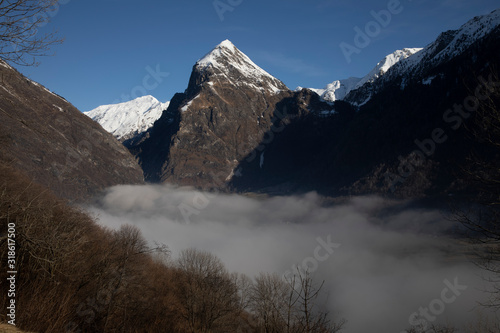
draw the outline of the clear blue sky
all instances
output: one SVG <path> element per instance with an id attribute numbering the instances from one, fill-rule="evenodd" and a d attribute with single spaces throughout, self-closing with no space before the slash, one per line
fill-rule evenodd
<path id="1" fill-rule="evenodd" d="M 293 89 L 299 86 L 321 88 L 334 80 L 367 74 L 376 63 L 386 55 L 404 47 L 423 47 L 434 40 L 443 31 L 457 28 L 474 16 L 488 13 L 500 6 L 499 0 L 400 0 L 397 14 L 392 14 L 389 24 L 374 33 L 368 45 L 352 56 L 349 64 L 339 46 L 343 42 L 354 45 L 355 27 L 363 28 L 374 19 L 369 12 L 387 9 L 389 3 L 396 0 L 216 0 L 217 5 L 232 9 L 224 12 L 221 17 L 214 7 L 214 0 L 171 1 L 167 0 L 66 0 L 48 26 L 41 28 L 42 32 L 56 30 L 65 38 L 64 44 L 54 47 L 55 56 L 39 58 L 41 65 L 37 67 L 17 67 L 21 72 L 67 99 L 83 112 L 101 105 L 124 101 L 125 96 L 141 95 L 145 91 L 163 102 L 169 100 L 175 93 L 185 91 L 192 68 L 196 61 L 223 40 L 228 39 L 260 66 Z M 158 85 L 151 76 L 144 85 L 144 78 L 149 75 L 147 68 L 163 72 Z"/>

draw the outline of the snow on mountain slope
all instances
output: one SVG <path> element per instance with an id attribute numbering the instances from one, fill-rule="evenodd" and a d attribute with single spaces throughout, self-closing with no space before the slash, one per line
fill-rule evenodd
<path id="1" fill-rule="evenodd" d="M 417 53 L 423 49 L 421 48 L 404 48 L 404 49 L 396 51 L 388 55 L 383 59 L 362 79 L 358 82 L 355 88 L 359 88 L 366 83 L 374 81 L 385 74 L 388 70 L 399 62 Z"/>
<path id="2" fill-rule="evenodd" d="M 500 8 L 489 14 L 475 17 L 456 30 L 452 30 L 441 33 L 435 41 L 431 43 L 421 50 L 397 62 L 386 70 L 385 74 L 377 78 L 369 85 L 358 86 L 349 93 L 345 100 L 355 105 L 361 106 L 367 102 L 373 95 L 378 93 L 388 85 L 398 84 L 402 90 L 406 88 L 410 81 L 417 82 L 424 84 L 430 84 L 436 73 L 432 73 L 433 69 L 440 65 L 450 61 L 468 50 L 474 43 L 479 41 L 500 27 Z"/>
<path id="3" fill-rule="evenodd" d="M 422 50 L 421 48 L 406 48 L 393 52 L 382 59 L 368 74 L 361 78 L 352 77 L 348 79 L 340 80 L 335 81 L 329 84 L 323 89 L 311 89 L 320 95 L 321 99 L 328 102 L 332 102 L 336 100 L 341 100 L 345 98 L 349 92 L 362 86 L 363 85 L 374 81 L 385 74 L 390 68 L 400 61 Z"/>
<path id="4" fill-rule="evenodd" d="M 274 77 L 258 66 L 247 56 L 242 52 L 229 40 L 224 40 L 209 53 L 199 60 L 197 62 L 195 66 L 198 71 L 202 72 L 210 67 L 217 70 L 227 79 L 233 77 L 237 77 L 237 82 L 233 82 L 237 86 L 243 83 L 247 85 L 251 85 L 258 89 L 264 90 L 268 90 L 275 93 L 288 89 L 282 82 Z M 230 74 L 228 73 L 238 71 L 238 75 Z"/>
<path id="5" fill-rule="evenodd" d="M 390 75 L 383 78 L 389 80 L 396 76 L 414 76 L 422 72 L 425 68 L 434 67 L 459 55 L 467 49 L 474 43 L 487 35 L 500 25 L 500 8 L 489 14 L 475 17 L 456 30 L 452 30 L 441 33 L 436 40 L 414 55 L 399 62 L 391 68 Z"/>
<path id="6" fill-rule="evenodd" d="M 130 139 L 134 136 L 147 131 L 161 115 L 163 111 L 168 108 L 169 102 L 162 103 L 152 96 L 143 96 L 131 101 L 117 104 L 99 106 L 95 109 L 84 113 L 102 126 L 107 131 L 114 135 L 117 139 L 122 140 Z"/>
<path id="7" fill-rule="evenodd" d="M 398 77 L 403 78 L 401 88 L 405 86 L 405 77 L 416 76 L 423 73 L 425 69 L 436 66 L 443 62 L 448 61 L 462 53 L 474 43 L 487 35 L 500 25 L 500 8 L 489 14 L 475 17 L 456 30 L 451 30 L 443 33 L 433 42 L 424 48 L 406 48 L 398 50 L 382 59 L 366 76 L 361 79 L 352 78 L 333 82 L 323 89 L 311 89 L 319 94 L 324 101 L 330 102 L 343 99 L 352 91 L 362 88 L 365 84 L 377 82 L 375 87 L 368 87 L 357 93 L 355 98 L 348 97 L 353 104 L 362 105 L 368 101 L 384 84 Z M 429 82 L 428 78 L 423 77 L 423 82 Z"/>

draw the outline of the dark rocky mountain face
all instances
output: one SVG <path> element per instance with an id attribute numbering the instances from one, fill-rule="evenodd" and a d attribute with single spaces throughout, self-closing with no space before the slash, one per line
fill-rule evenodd
<path id="1" fill-rule="evenodd" d="M 500 61 L 498 57 L 500 50 L 500 28 L 496 28 L 487 36 L 471 44 L 455 57 L 435 65 L 430 62 L 422 62 L 419 67 L 420 75 L 416 73 L 406 80 L 404 90 L 400 85 L 400 78 L 384 86 L 375 98 L 361 108 L 357 122 L 365 125 L 358 129 L 373 139 L 363 141 L 362 145 L 354 146 L 362 155 L 372 153 L 371 157 L 363 162 L 370 169 L 350 187 L 352 191 L 364 193 L 373 191 L 394 192 L 400 196 L 414 196 L 439 193 L 456 193 L 464 189 L 461 178 L 461 171 L 466 168 L 472 155 L 484 150 L 484 142 L 472 134 L 472 129 L 482 121 L 483 114 L 479 111 L 491 103 L 500 105 L 495 99 L 500 91 Z M 421 164 L 415 154 L 424 155 Z M 486 100 L 479 100 L 477 96 L 486 95 Z M 425 82 L 427 77 L 433 77 L 432 81 Z M 492 155 L 487 159 L 499 158 Z"/>
<path id="2" fill-rule="evenodd" d="M 319 180 L 317 172 L 332 167 L 325 163 L 329 158 L 328 153 L 334 152 L 332 144 L 341 138 L 346 129 L 345 125 L 349 123 L 355 115 L 356 109 L 349 104 L 339 101 L 332 103 L 321 102 L 317 94 L 305 88 L 279 103 L 281 114 L 276 114 L 276 121 L 256 148 L 242 160 L 237 168 L 239 177 L 233 177 L 229 187 L 238 191 L 260 191 L 278 193 L 304 191 L 316 189 L 318 184 L 313 180 Z M 332 175 L 322 175 L 328 178 Z"/>
<path id="3" fill-rule="evenodd" d="M 261 190 L 282 192 L 288 190 L 317 190 L 327 194 L 356 194 L 379 193 L 401 197 L 419 197 L 433 195 L 445 195 L 467 191 L 460 172 L 468 166 L 471 154 L 487 154 L 487 160 L 500 157 L 491 152 L 485 153 L 484 144 L 471 134 L 471 128 L 481 121 L 482 115 L 468 111 L 466 101 L 474 100 L 476 89 L 494 99 L 495 94 L 491 89 L 499 91 L 500 64 L 498 57 L 500 50 L 500 29 L 496 28 L 493 32 L 462 50 L 461 54 L 438 64 L 425 61 L 419 64 L 419 72 L 404 78 L 394 74 L 392 81 L 385 78 L 383 84 L 375 82 L 377 90 L 368 102 L 355 111 L 346 103 L 343 108 L 337 103 L 335 107 L 337 112 L 325 118 L 319 118 L 317 113 L 312 113 L 285 127 L 279 137 L 267 146 L 263 167 L 257 172 L 247 172 L 258 168 L 245 162 L 240 163 L 242 177 L 233 180 L 232 184 L 238 191 L 256 191 Z M 362 90 L 360 100 L 367 99 Z M 371 89 L 371 85 L 361 89 Z M 406 84 L 401 85 L 403 78 Z"/>
<path id="4" fill-rule="evenodd" d="M 28 79 L 0 60 L 0 158 L 2 162 L 9 164 L 24 172 L 37 182 L 46 186 L 61 197 L 73 200 L 84 200 L 106 187 L 119 184 L 134 184 L 143 183 L 142 171 L 132 155 L 111 135 L 102 129 L 102 127 L 83 114 L 63 98 L 52 93 L 40 85 Z"/>

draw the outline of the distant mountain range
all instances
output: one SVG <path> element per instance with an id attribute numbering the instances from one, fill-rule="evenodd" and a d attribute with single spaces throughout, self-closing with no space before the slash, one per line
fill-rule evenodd
<path id="1" fill-rule="evenodd" d="M 100 106 L 90 111 L 83 113 L 99 123 L 105 129 L 112 134 L 118 139 L 122 141 L 128 140 L 141 135 L 151 128 L 156 120 L 160 118 L 162 112 L 168 108 L 169 102 L 162 103 L 152 96 L 143 96 L 128 102 Z M 393 52 L 382 59 L 367 75 L 362 78 L 351 77 L 351 78 L 334 81 L 322 89 L 308 88 L 318 94 L 323 101 L 329 102 L 333 102 L 337 100 L 342 100 L 347 96 L 349 92 L 362 86 L 366 83 L 371 83 L 386 73 L 388 69 L 401 60 L 406 58 L 421 50 L 421 48 L 407 48 Z M 202 64 L 217 58 L 218 55 L 211 52 L 205 58 L 198 61 Z M 219 50 L 225 46 L 232 48 L 235 47 L 228 39 L 216 47 L 214 50 Z M 269 77 L 273 77 L 266 72 L 254 64 L 261 71 Z M 303 89 L 303 87 L 297 87 L 296 91 Z M 246 61 L 251 61 L 245 54 Z"/>
<path id="2" fill-rule="evenodd" d="M 283 193 L 315 190 L 330 195 L 379 193 L 401 197 L 448 196 L 465 190 L 458 171 L 466 166 L 472 153 L 484 152 L 483 144 L 469 133 L 478 117 L 456 109 L 476 88 L 481 90 L 491 78 L 500 76 L 500 9 L 492 13 L 474 18 L 457 30 L 445 32 L 423 49 L 407 48 L 396 51 L 383 59 L 364 77 L 334 81 L 323 89 L 300 88 L 293 91 L 261 68 L 229 41 L 225 40 L 194 64 L 186 91 L 173 95 L 170 102 L 162 103 L 149 95 L 130 102 L 99 107 L 85 114 L 101 124 L 93 122 L 60 97 L 22 76 L 7 65 L 1 62 L 0 108 L 9 111 L 0 113 L 2 131 L 2 156 L 21 166 L 46 183 L 62 182 L 65 196 L 71 185 L 74 191 L 89 193 L 113 184 L 142 182 L 142 173 L 148 182 L 179 184 L 225 191 Z M 99 139 L 97 146 L 90 138 Z"/>

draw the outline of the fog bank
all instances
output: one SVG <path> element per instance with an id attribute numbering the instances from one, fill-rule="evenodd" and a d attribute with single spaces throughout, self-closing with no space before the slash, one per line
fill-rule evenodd
<path id="1" fill-rule="evenodd" d="M 264 198 L 254 198 L 238 195 L 200 193 L 191 189 L 162 186 L 118 186 L 109 189 L 96 205 L 88 209 L 99 219 L 99 223 L 110 228 L 118 228 L 125 223 L 139 227 L 148 241 L 164 243 L 169 246 L 174 259 L 181 250 L 192 247 L 211 252 L 219 257 L 229 270 L 254 276 L 263 271 L 284 274 L 296 265 L 305 266 L 312 271 L 314 279 L 319 282 L 324 281 L 324 304 L 330 311 L 349 320 L 344 332 L 400 332 L 410 327 L 410 321 L 417 321 L 413 313 L 427 310 L 426 321 L 430 323 L 447 323 L 460 326 L 465 322 L 474 320 L 476 302 L 487 297 L 482 291 L 489 286 L 480 277 L 482 273 L 463 256 L 464 244 L 440 235 L 440 231 L 453 228 L 453 223 L 446 220 L 440 211 L 420 209 L 396 209 L 400 203 L 373 197 L 355 197 L 342 204 L 325 205 L 324 199 L 315 193 L 296 196 Z"/>

